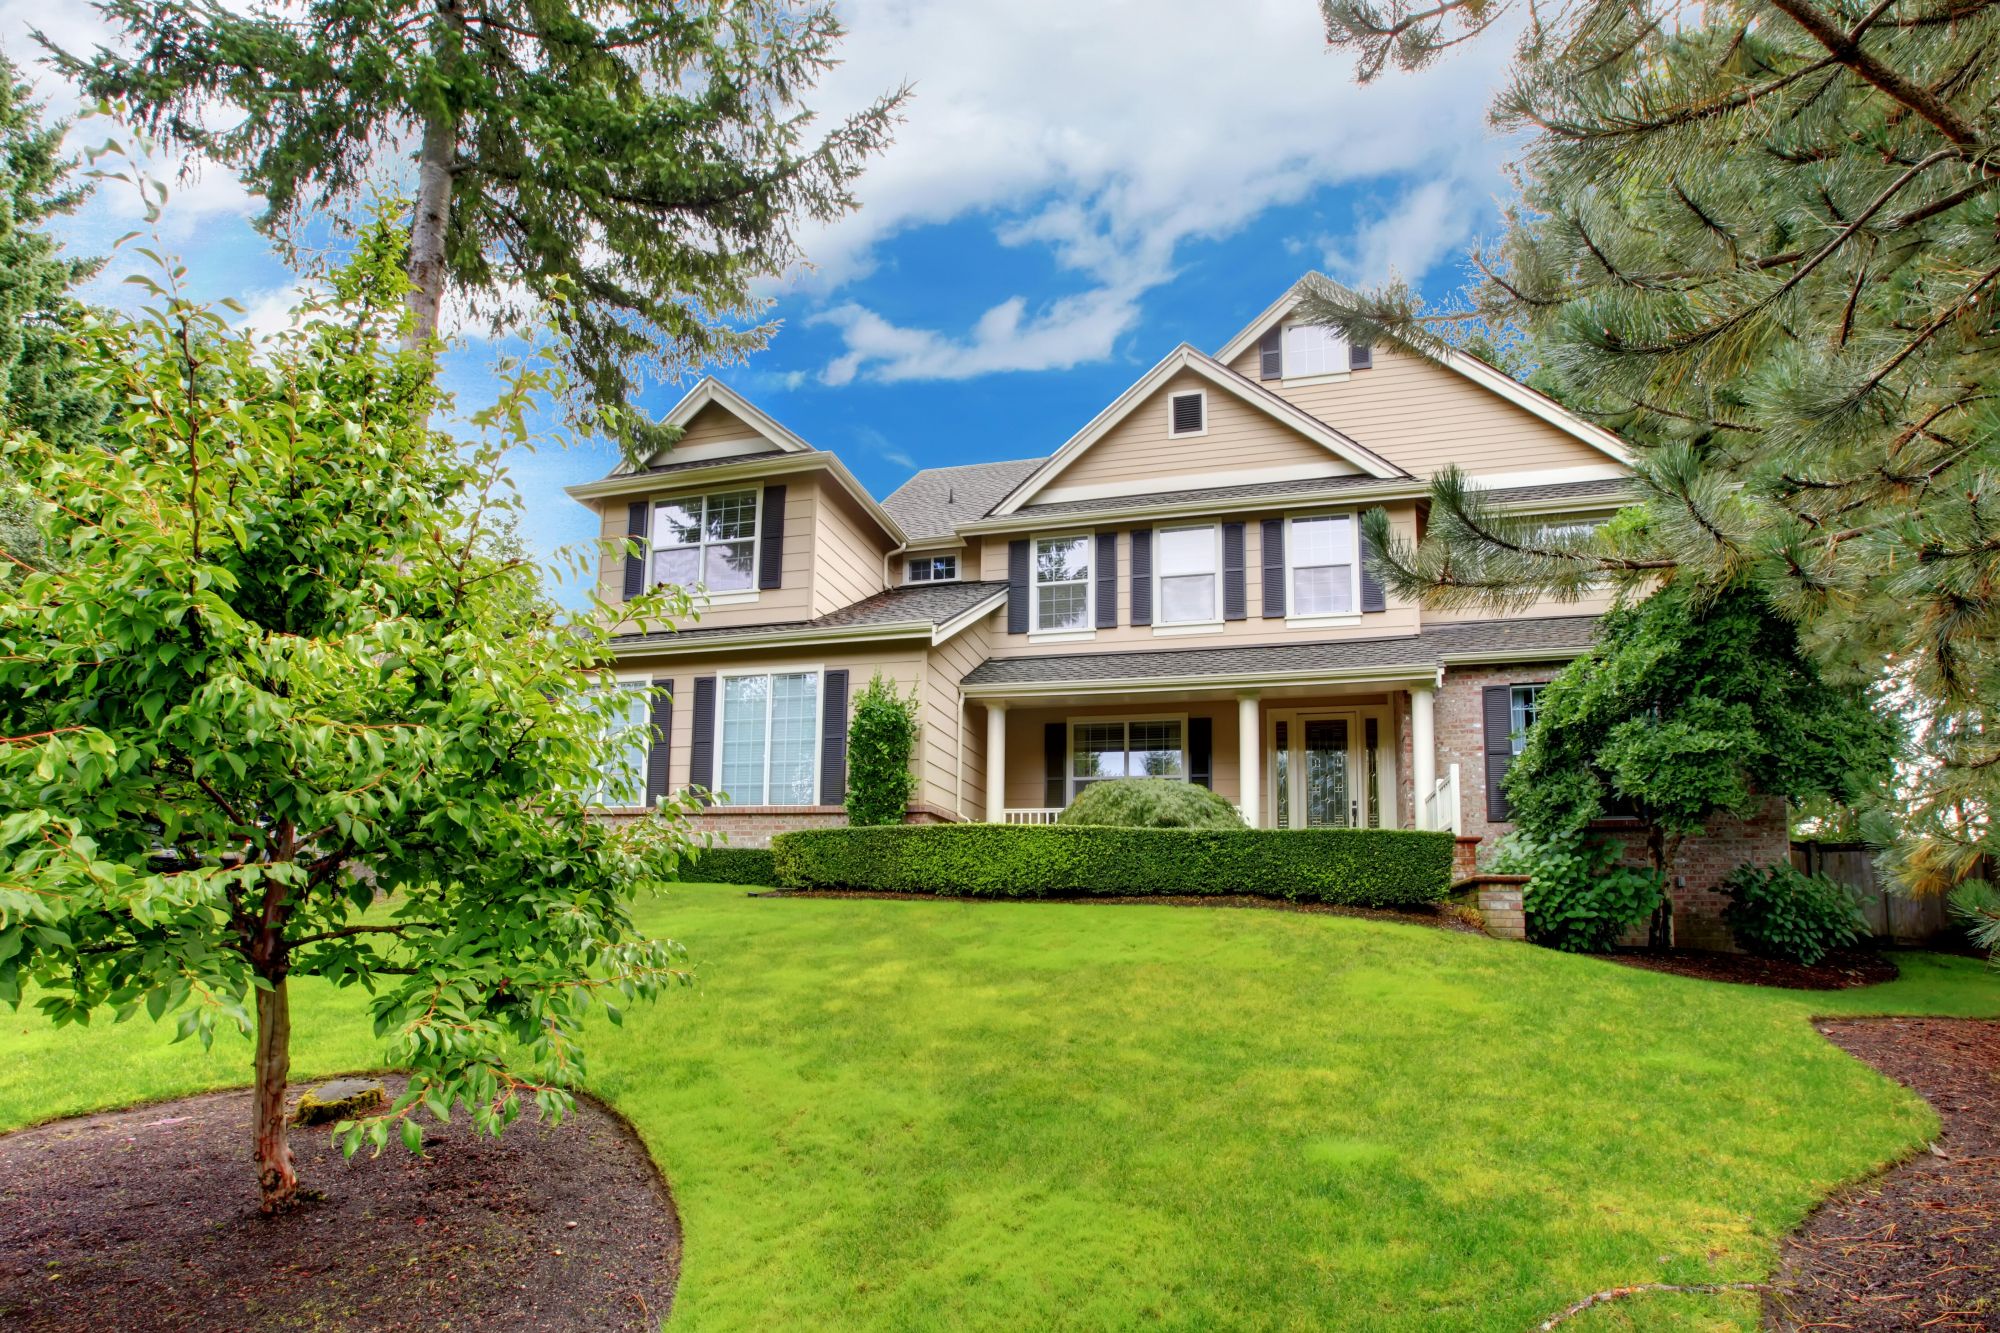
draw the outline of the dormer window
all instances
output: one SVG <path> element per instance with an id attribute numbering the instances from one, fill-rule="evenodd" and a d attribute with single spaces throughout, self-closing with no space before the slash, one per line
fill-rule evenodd
<path id="1" fill-rule="evenodd" d="M 906 558 L 906 583 L 914 584 L 957 580 L 956 555 L 939 555 L 935 556 L 914 556 Z"/>
<path id="2" fill-rule="evenodd" d="M 1348 346 L 1332 329 L 1310 324 L 1289 324 L 1283 329 L 1282 376 L 1286 380 L 1347 373 L 1350 369 Z"/>
<path id="3" fill-rule="evenodd" d="M 1169 401 L 1169 438 L 1204 435 L 1206 431 L 1205 395 L 1202 390 L 1171 394 Z"/>
<path id="4" fill-rule="evenodd" d="M 652 581 L 712 592 L 753 591 L 757 586 L 758 490 L 747 489 L 666 500 L 656 505 L 652 530 Z"/>

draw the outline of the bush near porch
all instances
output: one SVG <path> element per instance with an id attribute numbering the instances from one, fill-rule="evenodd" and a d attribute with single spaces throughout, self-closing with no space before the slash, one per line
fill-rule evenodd
<path id="1" fill-rule="evenodd" d="M 1096 826 L 960 824 L 812 830 L 784 833 L 772 840 L 777 883 L 787 888 L 841 888 L 987 898 L 1256 894 L 1298 901 L 1381 908 L 1417 906 L 1441 901 L 1449 890 L 1454 839 L 1450 833 L 1376 829 L 1242 830 L 1144 829 Z"/>

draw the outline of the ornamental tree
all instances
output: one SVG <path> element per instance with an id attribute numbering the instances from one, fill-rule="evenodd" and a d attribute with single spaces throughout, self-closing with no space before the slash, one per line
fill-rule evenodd
<path id="1" fill-rule="evenodd" d="M 645 938 L 630 914 L 636 893 L 671 873 L 688 840 L 675 808 L 621 830 L 593 819 L 589 792 L 630 753 L 600 668 L 609 658 L 595 619 L 562 615 L 542 596 L 537 569 L 489 539 L 510 508 L 497 460 L 501 443 L 518 443 L 551 370 L 517 364 L 465 442 L 422 425 L 437 402 L 428 354 L 399 350 L 407 315 L 398 230 L 379 226 L 362 235 L 359 257 L 292 332 L 261 342 L 168 290 L 136 317 L 96 316 L 79 334 L 78 355 L 115 407 L 91 451 L 72 454 L 15 427 L 3 445 L 55 559 L 0 603 L 0 999 L 18 1006 L 26 993 L 57 1024 L 143 1011 L 205 1041 L 224 1023 L 254 1031 L 254 1157 L 264 1210 L 284 1210 L 300 1195 L 286 1133 L 290 982 L 301 975 L 368 990 L 375 1028 L 412 1076 L 408 1092 L 383 1116 L 347 1126 L 346 1145 L 422 1142 L 416 1116 L 462 1109 L 495 1134 L 528 1103 L 559 1116 L 583 1067 L 578 1032 L 595 1004 L 611 1012 L 683 975 L 673 943 Z M 647 614 L 678 614 L 679 601 L 656 595 Z"/>
<path id="2" fill-rule="evenodd" d="M 907 698 L 898 693 L 895 684 L 877 671 L 856 699 L 848 746 L 849 781 L 845 805 L 851 825 L 901 824 L 915 784 L 910 766 L 918 725 L 918 706 L 914 694 Z"/>
<path id="3" fill-rule="evenodd" d="M 1424 65 L 1512 12 L 1526 20 L 1510 79 L 1492 107 L 1497 127 L 1523 137 L 1513 170 L 1519 189 L 1496 240 L 1472 255 L 1481 277 L 1462 304 L 1433 310 L 1396 287 L 1362 295 L 1315 283 L 1311 313 L 1360 337 L 1394 338 L 1426 352 L 1453 343 L 1513 352 L 1507 367 L 1632 443 L 1642 514 L 1596 533 L 1552 532 L 1494 513 L 1457 477 L 1438 478 L 1423 547 L 1382 544 L 1386 584 L 1428 602 L 1506 605 L 1608 583 L 1638 597 L 1667 580 L 1713 591 L 1747 585 L 1802 629 L 1817 656 L 1892 673 L 1932 761 L 1910 770 L 1909 817 L 1921 836 L 1902 861 L 1911 885 L 1938 888 L 1974 871 L 1987 851 L 2000 779 L 2000 735 L 1987 718 L 2000 692 L 2000 395 L 2000 4 L 1993 0 L 1590 1 L 1557 9 L 1491 0 L 1322 0 L 1330 41 L 1360 58 L 1361 75 Z"/>
<path id="4" fill-rule="evenodd" d="M 1751 817 L 1772 797 L 1853 804 L 1886 783 L 1898 747 L 1895 732 L 1857 684 L 1830 681 L 1801 649 L 1794 628 L 1771 612 L 1756 593 L 1738 589 L 1706 602 L 1676 587 L 1605 616 L 1596 645 L 1555 677 L 1540 694 L 1536 720 L 1504 780 L 1512 818 L 1529 837 L 1548 842 L 1575 840 L 1596 820 L 1613 814 L 1635 816 L 1643 823 L 1656 872 L 1670 874 L 1680 843 L 1722 815 Z M 1664 946 L 1669 923 L 1662 905 L 1653 940 Z"/>
<path id="5" fill-rule="evenodd" d="M 833 63 L 841 29 L 831 4 L 773 0 L 694 1 L 336 0 L 225 5 L 208 0 L 104 0 L 96 7 L 123 31 L 131 52 L 53 53 L 56 67 L 155 135 L 233 168 L 268 201 L 262 224 L 276 234 L 355 205 L 389 164 L 415 163 L 408 252 L 413 340 L 433 335 L 447 294 L 499 332 L 550 311 L 565 335 L 575 410 L 645 453 L 669 441 L 627 409 L 637 367 L 668 381 L 709 360 L 735 360 L 763 346 L 775 326 L 756 322 L 769 303 L 754 288 L 802 260 L 796 227 L 836 219 L 855 207 L 850 187 L 867 160 L 885 146 L 903 91 L 892 92 L 817 136 L 799 101 Z"/>

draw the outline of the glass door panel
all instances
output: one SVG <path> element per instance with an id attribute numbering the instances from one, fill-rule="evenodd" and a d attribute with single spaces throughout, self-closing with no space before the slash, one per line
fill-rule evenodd
<path id="1" fill-rule="evenodd" d="M 1304 822 L 1305 827 L 1346 827 L 1351 823 L 1349 755 L 1349 725 L 1345 719 L 1306 720 L 1302 726 Z"/>

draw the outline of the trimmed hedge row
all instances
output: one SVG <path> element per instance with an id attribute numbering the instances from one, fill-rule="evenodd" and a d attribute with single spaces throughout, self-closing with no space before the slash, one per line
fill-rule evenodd
<path id="1" fill-rule="evenodd" d="M 1442 901 L 1451 881 L 1453 838 L 1450 833 L 1376 829 L 1242 830 L 1145 829 L 1097 826 L 956 824 L 811 830 L 783 833 L 773 840 L 776 883 L 787 888 L 844 888 L 990 898 L 1256 894 L 1293 900 L 1370 907 L 1405 907 Z"/>
<path id="2" fill-rule="evenodd" d="M 713 847 L 700 851 L 691 862 L 680 867 L 678 878 L 687 882 L 749 885 L 774 888 L 778 882 L 775 876 L 773 851 L 762 848 Z"/>

